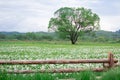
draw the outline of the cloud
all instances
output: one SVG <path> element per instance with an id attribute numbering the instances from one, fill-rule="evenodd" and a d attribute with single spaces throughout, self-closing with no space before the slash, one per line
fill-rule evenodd
<path id="1" fill-rule="evenodd" d="M 91 8 L 100 15 L 103 16 L 111 16 L 118 15 L 116 16 L 120 15 L 120 9 L 119 11 L 120 6 L 119 3 L 120 5 L 120 0 L 108 1 L 110 0 L 102 0 L 100 1 L 99 2 L 99 3 L 92 5 L 91 3 L 90 6 Z"/>
<path id="2" fill-rule="evenodd" d="M 46 18 L 41 18 L 43 19 L 39 18 L 33 18 L 35 17 L 31 18 L 28 18 L 21 22 L 21 24 L 20 22 L 18 26 L 22 32 L 32 32 L 43 31 L 43 30 L 47 31 L 47 27 L 44 27 L 49 25 L 47 24 L 46 23 Z M 21 25 L 23 25 L 23 27 L 30 26 L 27 28 L 21 28 Z"/>
<path id="3" fill-rule="evenodd" d="M 119 29 L 120 29 L 120 24 L 119 19 L 120 21 L 120 16 L 102 16 L 101 19 L 101 29 L 104 30 L 111 31 L 115 31 Z"/>
<path id="4" fill-rule="evenodd" d="M 47 27 L 48 27 L 49 20 L 53 15 L 54 12 L 58 9 L 62 7 L 83 7 L 92 9 L 92 11 L 96 13 L 100 16 L 101 20 L 101 29 L 112 31 L 114 31 L 118 29 L 120 25 L 118 21 L 120 20 L 120 9 L 119 11 L 120 5 L 119 6 L 120 1 L 118 0 L 111 1 L 105 0 L 0 0 L 0 31 L 15 31 L 24 32 L 41 31 L 47 31 Z"/>

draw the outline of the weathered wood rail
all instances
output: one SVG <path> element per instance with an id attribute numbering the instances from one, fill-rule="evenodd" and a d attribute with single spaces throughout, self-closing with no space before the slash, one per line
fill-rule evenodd
<path id="1" fill-rule="evenodd" d="M 118 61 L 119 60 L 114 59 L 112 52 L 111 54 L 110 52 L 107 59 L 75 59 L 73 60 L 69 59 L 55 60 L 0 60 L 0 64 L 3 65 L 23 65 L 27 64 L 25 65 L 30 64 L 76 64 L 85 63 L 83 64 L 88 63 L 103 63 L 103 68 L 97 68 L 91 69 L 89 70 L 100 72 L 100 71 L 104 71 L 110 68 L 115 67 L 115 66 Z M 68 72 L 77 72 L 87 70 L 89 69 L 75 68 L 71 68 L 69 69 L 56 69 L 42 70 L 37 71 L 31 70 L 16 70 L 12 71 L 10 70 L 7 72 L 12 73 L 32 73 L 41 72 L 42 73 L 47 72 L 51 73 L 49 72 L 56 73 L 60 73 L 65 72 L 63 73 Z"/>

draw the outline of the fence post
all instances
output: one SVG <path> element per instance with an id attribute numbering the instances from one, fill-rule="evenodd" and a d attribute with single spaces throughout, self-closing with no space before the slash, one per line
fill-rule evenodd
<path id="1" fill-rule="evenodd" d="M 108 62 L 109 66 L 108 68 L 110 68 L 114 67 L 114 58 L 112 53 L 110 51 L 108 54 L 108 55 L 109 64 Z"/>

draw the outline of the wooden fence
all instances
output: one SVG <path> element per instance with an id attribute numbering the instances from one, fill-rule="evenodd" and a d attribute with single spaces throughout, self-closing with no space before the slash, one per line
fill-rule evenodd
<path id="1" fill-rule="evenodd" d="M 25 65 L 30 64 L 78 64 L 83 63 L 81 64 L 88 63 L 102 63 L 103 65 L 103 67 L 101 68 L 94 68 L 89 70 L 98 71 L 96 72 L 104 71 L 111 68 L 115 66 L 118 61 L 119 60 L 114 59 L 112 52 L 111 54 L 110 52 L 107 59 L 75 59 L 73 60 L 69 59 L 55 60 L 0 60 L 0 64 L 3 65 L 23 65 L 27 64 Z M 64 72 L 62 73 L 68 72 L 66 73 L 71 72 L 77 72 L 86 70 L 88 69 L 76 68 L 72 68 L 68 69 L 69 68 L 65 69 L 56 69 L 42 70 L 37 71 L 33 70 L 13 70 L 15 71 L 9 70 L 8 73 L 33 73 L 40 72 L 42 73 L 47 72 L 56 73 L 60 73 Z"/>

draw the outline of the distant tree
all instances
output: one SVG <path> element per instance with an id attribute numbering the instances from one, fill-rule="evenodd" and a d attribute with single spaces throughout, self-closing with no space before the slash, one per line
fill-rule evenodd
<path id="1" fill-rule="evenodd" d="M 14 34 L 14 39 L 21 40 L 26 40 L 27 39 L 26 35 L 22 34 L 16 34 L 15 36 Z"/>
<path id="2" fill-rule="evenodd" d="M 32 32 L 27 32 L 26 35 L 27 39 L 30 40 L 36 40 L 36 34 Z"/>
<path id="3" fill-rule="evenodd" d="M 54 17 L 50 19 L 49 23 L 49 27 L 48 27 L 49 29 L 57 32 L 63 33 L 67 36 L 65 37 L 69 37 L 69 40 L 70 38 L 72 44 L 75 44 L 80 34 L 84 32 L 87 32 L 99 29 L 99 23 L 100 19 L 97 14 L 93 13 L 92 12 L 90 9 L 82 8 L 74 8 L 65 7 L 58 9 L 54 14 L 55 16 Z"/>
<path id="4" fill-rule="evenodd" d="M 5 39 L 6 37 L 6 35 L 1 33 L 0 34 L 0 39 Z"/>

